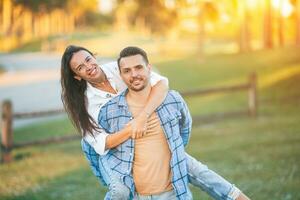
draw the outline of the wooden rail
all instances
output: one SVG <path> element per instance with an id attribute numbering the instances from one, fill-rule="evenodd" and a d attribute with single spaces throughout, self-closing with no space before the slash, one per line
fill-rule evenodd
<path id="1" fill-rule="evenodd" d="M 181 94 L 182 95 L 187 97 L 200 96 L 208 95 L 218 93 L 226 93 L 240 91 L 248 91 L 248 105 L 247 114 L 254 117 L 256 116 L 257 112 L 258 105 L 257 100 L 257 80 L 256 75 L 257 74 L 253 73 L 249 75 L 248 82 L 244 84 L 230 86 L 213 88 L 205 89 L 200 89 L 188 91 L 180 92 Z"/>

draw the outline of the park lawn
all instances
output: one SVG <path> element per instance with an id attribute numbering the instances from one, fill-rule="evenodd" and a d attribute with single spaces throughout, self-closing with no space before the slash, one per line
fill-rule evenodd
<path id="1" fill-rule="evenodd" d="M 0 67 L 0 76 L 3 72 L 4 73 L 5 70 L 3 66 L 1 64 Z"/>
<path id="2" fill-rule="evenodd" d="M 299 189 L 300 181 L 299 165 L 300 149 L 300 92 L 299 88 L 300 74 L 298 70 L 300 67 L 299 50 L 288 48 L 281 51 L 266 51 L 240 55 L 206 57 L 204 61 L 193 57 L 172 61 L 155 63 L 161 72 L 169 77 L 171 87 L 180 90 L 185 90 L 189 88 L 202 88 L 235 84 L 245 81 L 248 73 L 257 70 L 259 85 L 259 114 L 257 118 L 244 117 L 225 119 L 221 121 L 194 126 L 191 139 L 186 151 L 235 184 L 253 199 L 300 199 Z M 105 192 L 105 188 L 99 186 L 81 152 L 78 140 L 61 144 L 30 147 L 13 151 L 16 161 L 7 165 L 0 165 L 0 199 L 67 199 L 103 199 Z M 192 113 L 203 115 L 219 112 L 245 108 L 247 104 L 244 91 L 232 94 L 222 94 L 187 100 Z M 15 139 L 19 141 L 47 137 L 53 133 L 60 134 L 75 132 L 67 120 L 50 122 L 22 128 L 15 131 Z M 194 199 L 210 199 L 205 193 L 196 188 L 192 187 Z"/>

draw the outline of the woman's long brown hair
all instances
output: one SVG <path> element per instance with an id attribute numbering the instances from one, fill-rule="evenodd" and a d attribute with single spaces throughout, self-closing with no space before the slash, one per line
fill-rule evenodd
<path id="1" fill-rule="evenodd" d="M 67 113 L 73 124 L 80 133 L 84 136 L 88 133 L 93 134 L 94 130 L 99 130 L 98 126 L 89 114 L 87 110 L 87 100 L 85 94 L 87 88 L 87 84 L 85 80 L 81 79 L 80 81 L 74 78 L 75 73 L 72 70 L 70 66 L 70 61 L 72 58 L 73 54 L 77 52 L 82 50 L 86 51 L 92 55 L 94 55 L 90 51 L 83 47 L 78 46 L 70 45 L 65 50 L 61 60 L 61 88 L 62 86 L 61 96 L 64 107 Z"/>

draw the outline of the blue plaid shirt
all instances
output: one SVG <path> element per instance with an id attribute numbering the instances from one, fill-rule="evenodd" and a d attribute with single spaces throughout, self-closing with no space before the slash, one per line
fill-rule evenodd
<path id="1" fill-rule="evenodd" d="M 172 177 L 171 182 L 178 199 L 183 200 L 192 199 L 191 193 L 188 187 L 188 179 L 186 157 L 184 147 L 188 142 L 190 137 L 192 122 L 190 114 L 186 104 L 178 92 L 173 91 L 169 91 L 164 101 L 156 110 L 166 137 L 171 153 L 171 159 L 170 166 L 172 173 Z M 135 187 L 132 172 L 132 168 L 134 160 L 134 140 L 128 139 L 127 141 L 112 149 L 104 156 L 97 156 L 98 154 L 94 155 L 92 147 L 83 141 L 83 150 L 89 160 L 94 173 L 98 177 L 100 181 L 106 185 L 109 184 L 109 172 L 110 172 L 117 176 L 131 190 L 131 197 L 133 197 L 135 192 Z M 125 97 L 127 90 L 118 96 L 109 101 L 101 108 L 98 119 L 99 125 L 108 133 L 114 133 L 121 130 L 132 118 Z"/>

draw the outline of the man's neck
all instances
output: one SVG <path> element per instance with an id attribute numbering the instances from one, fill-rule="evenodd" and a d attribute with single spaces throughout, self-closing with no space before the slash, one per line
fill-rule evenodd
<path id="1" fill-rule="evenodd" d="M 142 90 L 140 91 L 134 91 L 129 89 L 129 90 L 126 96 L 126 99 L 129 105 L 143 106 L 146 105 L 147 101 L 151 91 L 152 87 L 149 85 Z"/>

